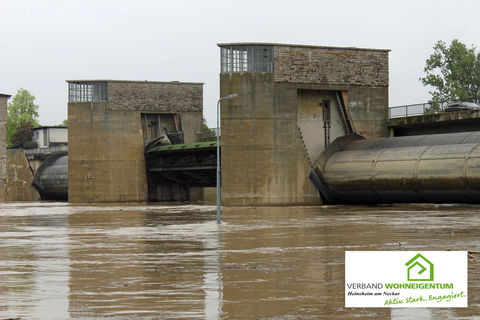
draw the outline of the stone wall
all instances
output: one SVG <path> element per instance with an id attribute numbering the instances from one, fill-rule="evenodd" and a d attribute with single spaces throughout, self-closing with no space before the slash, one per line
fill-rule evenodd
<path id="1" fill-rule="evenodd" d="M 389 135 L 387 126 L 388 112 L 388 88 L 389 82 L 388 59 L 388 50 L 367 49 L 305 46 L 290 46 L 274 45 L 274 82 L 290 83 L 300 89 L 306 89 L 340 91 L 345 92 L 346 102 L 346 108 L 352 120 L 356 133 L 368 138 L 384 137 Z"/>
<path id="2" fill-rule="evenodd" d="M 7 173 L 6 168 L 6 134 L 7 112 L 7 101 L 10 96 L 6 95 L 0 94 L 0 202 L 6 201 L 6 190 L 7 182 L 6 177 Z"/>
<path id="3" fill-rule="evenodd" d="M 166 112 L 170 113 L 175 112 L 202 111 L 203 101 L 203 83 L 163 82 L 146 82 L 124 81 L 112 81 L 108 83 L 108 92 L 109 108 L 113 110 L 129 110 L 153 112 Z"/>
<path id="4" fill-rule="evenodd" d="M 388 50 L 361 49 L 353 48 L 318 47 L 298 46 L 274 46 L 274 81 L 281 82 L 318 84 L 331 85 L 337 84 L 348 85 L 382 87 L 388 86 L 389 77 L 388 70 Z"/>

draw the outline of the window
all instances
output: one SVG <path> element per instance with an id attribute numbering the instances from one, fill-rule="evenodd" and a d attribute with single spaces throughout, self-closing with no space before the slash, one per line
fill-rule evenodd
<path id="1" fill-rule="evenodd" d="M 167 114 L 145 113 L 141 114 L 142 120 L 142 128 L 143 132 L 144 140 L 157 138 L 162 136 L 162 135 L 181 130 L 181 125 L 180 116 L 177 114 Z"/>
<path id="2" fill-rule="evenodd" d="M 273 51 L 272 46 L 226 46 L 221 48 L 221 73 L 242 72 L 273 72 Z"/>
<path id="3" fill-rule="evenodd" d="M 69 82 L 69 102 L 108 102 L 107 87 L 107 82 Z"/>

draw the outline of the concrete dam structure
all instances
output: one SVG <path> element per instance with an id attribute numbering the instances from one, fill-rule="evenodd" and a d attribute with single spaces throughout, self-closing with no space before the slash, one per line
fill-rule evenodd
<path id="1" fill-rule="evenodd" d="M 321 205 L 322 200 L 317 190 L 308 177 L 319 154 L 336 138 L 353 133 L 357 133 L 368 138 L 388 137 L 388 50 L 297 45 L 293 44 L 258 43 L 219 43 L 221 60 L 220 89 L 221 98 L 237 92 L 238 96 L 221 104 L 222 164 L 222 204 L 232 206 Z"/>
<path id="2" fill-rule="evenodd" d="M 199 141 L 202 128 L 203 94 L 203 83 L 105 80 L 69 80 L 68 85 L 69 92 L 68 115 L 69 154 L 68 159 L 68 200 L 75 203 L 114 202 L 170 201 L 175 199 L 158 197 L 176 192 L 179 183 L 171 180 L 156 180 L 153 175 L 147 175 L 144 151 L 144 145 L 171 132 L 182 132 L 182 143 L 193 143 Z"/>
<path id="3" fill-rule="evenodd" d="M 480 203 L 480 132 L 462 132 L 456 133 L 397 137 L 378 139 L 367 139 L 355 134 L 338 138 L 321 154 L 310 176 L 320 192 L 325 203 L 331 204 L 370 203 Z"/>
<path id="4" fill-rule="evenodd" d="M 228 206 L 318 205 L 332 203 L 454 202 L 477 203 L 480 190 L 479 152 L 480 136 L 477 132 L 451 133 L 455 131 L 474 131 L 472 115 L 468 115 L 467 124 L 458 125 L 460 111 L 445 115 L 437 113 L 432 116 L 434 133 L 446 133 L 446 119 L 457 125 L 447 134 L 405 136 L 418 133 L 428 117 L 417 121 L 399 119 L 396 124 L 388 122 L 388 49 L 347 48 L 266 43 L 219 43 L 221 60 L 220 98 L 235 94 L 235 98 L 220 103 L 221 139 L 221 174 L 222 204 Z M 68 84 L 69 156 L 57 157 L 46 162 L 35 178 L 35 185 L 46 199 L 64 199 L 76 203 L 109 202 L 181 201 L 205 200 L 216 183 L 216 144 L 203 139 L 203 83 L 159 82 L 106 80 L 70 80 Z M 390 134 L 400 134 L 404 137 L 385 138 Z M 0 195 L 4 184 L 0 178 Z"/>

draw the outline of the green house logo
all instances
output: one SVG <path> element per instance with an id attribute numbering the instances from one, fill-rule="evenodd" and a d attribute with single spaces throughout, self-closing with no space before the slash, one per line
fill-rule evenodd
<path id="1" fill-rule="evenodd" d="M 408 281 L 434 281 L 434 265 L 427 259 L 419 253 L 416 255 L 405 264 L 408 267 L 407 272 L 407 277 Z"/>

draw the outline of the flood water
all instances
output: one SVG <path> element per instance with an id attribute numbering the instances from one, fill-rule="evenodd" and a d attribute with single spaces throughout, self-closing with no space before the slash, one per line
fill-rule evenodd
<path id="1" fill-rule="evenodd" d="M 251 208 L 224 208 L 222 225 L 216 225 L 214 206 L 126 205 L 76 206 L 63 203 L 8 203 L 0 205 L 0 319 L 18 318 L 27 319 L 87 319 L 105 317 L 116 319 L 346 319 L 473 319 L 480 315 L 480 207 L 406 205 L 385 207 L 347 206 Z M 344 307 L 344 250 L 470 250 L 474 256 L 469 262 L 469 309 L 352 309 Z"/>

